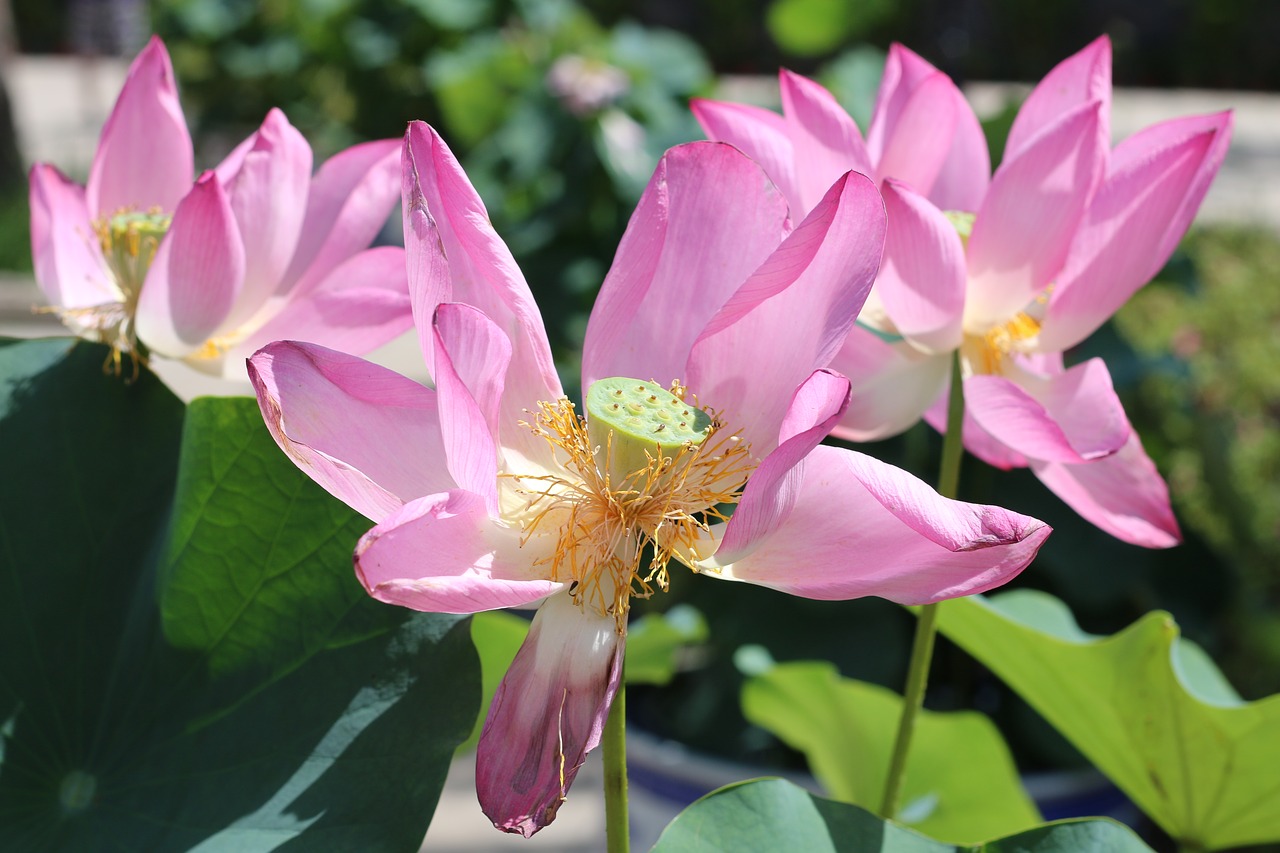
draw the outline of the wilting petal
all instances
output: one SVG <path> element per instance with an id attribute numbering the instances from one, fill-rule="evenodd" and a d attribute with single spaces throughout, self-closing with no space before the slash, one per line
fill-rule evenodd
<path id="1" fill-rule="evenodd" d="M 740 430 L 758 456 L 771 452 L 791 394 L 815 370 L 825 366 L 841 347 L 871 286 L 878 265 L 885 226 L 883 204 L 870 179 L 851 172 L 831 187 L 829 193 L 712 319 L 695 344 L 684 374 L 700 400 L 721 412 L 733 428 Z"/>
<path id="2" fill-rule="evenodd" d="M 768 536 L 783 524 L 792 511 L 804 477 L 803 458 L 826 437 L 849 403 L 849 379 L 828 371 L 817 371 L 795 392 L 782 424 L 777 446 L 754 471 L 730 520 L 714 558 L 717 564 L 727 564 L 752 551 L 757 541 Z"/>
<path id="3" fill-rule="evenodd" d="M 370 595 L 381 601 L 421 611 L 448 613 L 468 613 L 530 604 L 561 589 L 564 585 L 547 579 L 533 561 L 544 554 L 539 548 L 548 537 L 537 537 L 522 549 L 520 530 L 497 523 L 491 517 L 482 496 L 460 489 L 415 499 L 387 517 L 360 539 L 355 551 L 356 574 Z"/>
<path id="4" fill-rule="evenodd" d="M 1052 69 L 1033 90 L 1021 107 L 1010 130 L 1005 147 L 1005 163 L 1019 155 L 1034 141 L 1035 137 L 1070 112 L 1092 102 L 1098 102 L 1102 105 L 1099 115 L 1101 135 L 1108 140 L 1111 93 L 1111 45 L 1108 37 L 1103 35 Z"/>
<path id="5" fill-rule="evenodd" d="M 1167 486 L 1146 454 L 1136 433 L 1132 433 L 1124 448 L 1114 455 L 1082 464 L 1032 462 L 1032 469 L 1044 484 L 1085 519 L 1104 531 L 1126 542 L 1149 548 L 1169 548 L 1181 541 L 1179 529 L 1170 506 Z"/>
<path id="6" fill-rule="evenodd" d="M 136 323 L 138 336 L 150 349 L 171 357 L 182 357 L 199 348 L 222 326 L 240 293 L 244 278 L 244 250 L 226 192 L 212 172 L 206 172 L 179 205 L 168 232 L 162 241 L 146 277 L 138 302 Z"/>
<path id="7" fill-rule="evenodd" d="M 614 617 L 585 613 L 565 593 L 549 598 L 536 613 L 530 632 L 495 693 L 478 745 L 476 768 L 478 796 L 483 810 L 497 828 L 529 837 L 552 821 L 587 753 L 599 743 L 608 711 L 621 678 L 624 643 L 617 633 Z"/>
<path id="8" fill-rule="evenodd" d="M 483 497 L 491 515 L 497 517 L 498 422 L 504 378 L 511 358 L 511 344 L 499 328 L 476 308 L 458 303 L 442 303 L 437 309 L 433 325 L 435 376 L 441 429 L 450 473 L 459 486 Z"/>
<path id="9" fill-rule="evenodd" d="M 279 340 L 301 340 L 341 352 L 363 355 L 387 343 L 412 327 L 403 249 L 387 246 L 367 250 L 341 263 L 309 293 L 287 299 L 263 325 L 226 353 L 222 367 L 225 376 L 243 378 L 244 360 L 266 344 Z"/>
<path id="10" fill-rule="evenodd" d="M 1017 157 L 1007 158 L 994 177 L 973 226 L 968 245 L 969 287 L 966 308 L 966 326 L 982 329 L 1005 322 L 1024 307 L 1046 287 L 1061 268 L 1071 240 L 1105 167 L 1108 141 L 1100 132 L 1099 115 L 1101 104 L 1095 101 L 1067 115 L 1057 124 L 1035 138 Z"/>
<path id="11" fill-rule="evenodd" d="M 280 292 L 305 293 L 320 283 L 334 266 L 369 246 L 386 223 L 400 192 L 400 139 L 388 139 L 359 144 L 338 153 L 323 163 L 313 178 L 307 198 L 307 205 L 296 248 L 287 270 L 280 280 Z"/>
<path id="12" fill-rule="evenodd" d="M 171 213 L 191 187 L 194 169 L 193 146 L 178 99 L 172 64 L 160 38 L 154 36 L 131 64 L 128 76 L 111 114 L 104 126 L 92 163 L 86 190 L 86 203 L 91 216 L 109 215 L 123 209 L 146 210 L 155 207 Z"/>
<path id="13" fill-rule="evenodd" d="M 1040 348 L 1061 351 L 1081 341 L 1098 328 L 1162 267 L 1188 225 L 1223 157 L 1230 134 L 1230 114 L 1176 120 L 1140 132 L 1121 145 L 1111 159 L 1109 173 L 1091 203 L 1050 298 L 1039 337 Z"/>
<path id="14" fill-rule="evenodd" d="M 877 334 L 856 325 L 830 364 L 831 368 L 849 377 L 852 385 L 850 406 L 832 432 L 835 436 L 858 442 L 880 440 L 900 433 L 913 426 L 939 397 L 946 386 L 950 368 L 950 357 L 945 355 L 926 355 L 902 343 L 896 345 L 885 342 Z"/>
<path id="15" fill-rule="evenodd" d="M 119 301 L 120 295 L 108 275 L 85 204 L 83 190 L 50 165 L 36 163 L 30 171 L 30 199 L 32 254 L 37 282 L 51 306 L 65 308 L 78 308 Z"/>
<path id="16" fill-rule="evenodd" d="M 1002 509 L 948 500 L 911 475 L 866 455 L 820 445 L 806 459 L 804 482 L 789 518 L 770 536 L 758 542 L 755 550 L 711 576 L 753 583 L 813 599 L 834 600 L 874 595 L 905 604 L 922 604 L 988 590 L 1007 581 L 1029 564 L 1051 529 L 1041 521 Z"/>
<path id="17" fill-rule="evenodd" d="M 813 81 L 783 69 L 779 76 L 782 101 L 794 149 L 794 167 L 801 208 L 793 211 L 793 217 L 797 219 L 810 210 L 825 196 L 832 183 L 846 172 L 852 170 L 869 176 L 874 174 L 872 163 L 859 130 L 853 120 L 825 88 Z"/>
<path id="18" fill-rule="evenodd" d="M 888 220 L 884 259 L 877 277 L 876 288 L 884 308 L 899 333 L 927 352 L 951 352 L 961 344 L 966 280 L 965 251 L 955 228 L 942 212 L 908 186 L 889 179 L 882 188 Z"/>
<path id="19" fill-rule="evenodd" d="M 502 330 L 512 345 L 512 356 L 503 394 L 502 423 L 516 424 L 541 401 L 558 399 L 562 395 L 541 316 L 522 274 L 509 251 L 493 229 L 482 202 L 450 150 L 434 130 L 422 122 L 412 122 L 407 132 L 404 156 L 406 210 L 414 210 L 416 225 L 405 233 L 410 288 L 418 329 L 424 329 L 429 316 L 419 312 L 435 309 L 432 300 L 463 302 L 476 306 Z M 528 458 L 545 460 L 550 452 L 547 443 L 528 431 L 510 430 L 503 442 L 517 448 Z M 436 259 L 423 266 L 423 257 Z"/>
<path id="20" fill-rule="evenodd" d="M 677 146 L 663 156 L 632 217 L 590 315 L 583 350 L 583 388 L 607 376 L 628 376 L 665 382 L 687 378 L 684 373 L 691 348 L 713 316 L 775 249 L 786 233 L 787 205 L 757 165 L 728 144 L 703 142 Z"/>
<path id="21" fill-rule="evenodd" d="M 790 208 L 798 215 L 804 208 L 796 185 L 794 151 L 785 118 L 774 112 L 751 105 L 707 100 L 695 98 L 691 101 L 690 108 L 709 140 L 728 143 L 737 148 L 759 164 L 784 195 Z"/>
<path id="22" fill-rule="evenodd" d="M 1103 360 L 1095 358 L 1054 376 L 1019 375 L 1016 382 L 1002 376 L 976 375 L 966 380 L 964 387 L 966 409 L 980 426 L 999 441 L 1031 459 L 1060 462 L 1081 462 L 1112 454 L 1124 446 L 1132 432 Z"/>
<path id="23" fill-rule="evenodd" d="M 254 315 L 276 291 L 296 248 L 303 220 L 304 205 L 311 179 L 312 153 L 307 142 L 278 109 L 273 108 L 243 155 L 239 167 L 225 184 L 231 208 L 239 228 L 245 255 L 244 286 L 226 322 L 228 326 L 235 327 Z"/>
<path id="24" fill-rule="evenodd" d="M 424 495 L 447 491 L 456 486 L 449 474 L 438 420 L 435 392 L 386 368 L 318 346 L 285 341 L 268 345 L 249 360 L 249 373 L 267 426 L 279 446 L 309 476 L 337 498 L 378 523 L 406 503 Z"/>

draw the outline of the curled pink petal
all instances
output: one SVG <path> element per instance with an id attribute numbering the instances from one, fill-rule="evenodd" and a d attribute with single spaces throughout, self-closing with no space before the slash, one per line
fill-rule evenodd
<path id="1" fill-rule="evenodd" d="M 118 301 L 120 296 L 107 271 L 85 203 L 83 189 L 63 176 L 55 167 L 45 164 L 35 164 L 30 171 L 29 198 L 31 213 L 32 254 L 37 282 L 50 305 L 62 308 L 80 308 Z"/>
<path id="2" fill-rule="evenodd" d="M 533 563 L 541 555 L 539 537 L 523 548 L 520 530 L 493 521 L 483 496 L 459 489 L 415 499 L 389 515 L 360 539 L 355 551 L 356 575 L 371 596 L 381 601 L 425 612 L 464 613 L 527 605 L 560 590 L 564 585 L 544 578 Z"/>
<path id="3" fill-rule="evenodd" d="M 818 204 L 834 181 L 846 172 L 852 170 L 865 175 L 874 175 L 872 163 L 861 135 L 854 121 L 825 88 L 813 81 L 783 69 L 779 76 L 781 97 L 794 151 L 794 169 L 801 207 L 792 213 L 798 218 Z"/>
<path id="4" fill-rule="evenodd" d="M 1032 470 L 1045 485 L 1086 520 L 1122 541 L 1149 548 L 1170 548 L 1181 541 L 1180 531 L 1170 505 L 1167 486 L 1143 448 L 1136 433 L 1132 433 L 1126 445 L 1116 454 L 1081 464 L 1050 462 L 1032 462 Z"/>
<path id="5" fill-rule="evenodd" d="M 988 590 L 1009 580 L 1029 564 L 1051 530 L 1043 522 L 996 507 L 945 500 L 925 484 L 901 470 L 864 455 L 821 445 L 807 457 L 802 488 L 786 521 L 769 536 L 757 541 L 755 549 L 719 571 L 707 571 L 708 576 L 747 582 L 814 599 L 837 600 L 873 595 L 904 604 L 922 604 Z"/>
<path id="6" fill-rule="evenodd" d="M 86 191 L 86 203 L 92 217 L 109 215 L 123 209 L 144 210 L 157 207 L 166 212 L 174 211 L 191 186 L 194 169 L 193 146 L 179 102 L 172 66 L 163 42 L 154 35 L 131 65 L 125 84 L 103 129 L 92 163 Z"/>
<path id="7" fill-rule="evenodd" d="M 249 372 L 265 422 L 279 446 L 307 475 L 340 500 L 378 523 L 414 498 L 456 488 L 446 466 L 435 392 L 390 370 L 358 358 L 314 345 L 283 341 L 266 346 L 249 360 Z"/>
<path id="8" fill-rule="evenodd" d="M 817 369 L 824 367 L 837 353 L 870 289 L 879 263 L 885 225 L 883 203 L 869 178 L 851 172 L 835 183 L 823 199 L 710 321 L 694 345 L 685 374 L 701 400 L 721 411 L 752 445 L 754 452 L 762 456 L 772 450 L 791 393 Z M 760 346 L 761 341 L 779 341 L 778 346 Z"/>
<path id="9" fill-rule="evenodd" d="M 553 820 L 588 752 L 598 745 L 609 709 L 621 679 L 624 642 L 617 634 L 614 617 L 591 616 L 575 605 L 566 593 L 550 597 L 537 612 L 529 634 L 498 688 L 485 722 L 477 749 L 477 791 L 483 811 L 499 829 L 529 837 Z"/>
<path id="10" fill-rule="evenodd" d="M 245 269 L 244 248 L 225 189 L 212 172 L 206 172 L 179 205 L 167 234 L 160 244 L 145 280 L 138 300 L 136 322 L 138 336 L 151 350 L 173 357 L 181 357 L 197 350 L 223 326 L 242 289 Z"/>
<path id="11" fill-rule="evenodd" d="M 1111 72 L 1111 45 L 1108 37 L 1104 34 L 1072 56 L 1064 60 L 1048 73 L 1033 90 L 1021 107 L 1010 130 L 1005 147 L 1005 162 L 1013 159 L 1031 145 L 1036 137 L 1067 114 L 1086 104 L 1097 102 L 1102 105 L 1099 113 L 1100 131 L 1104 139 L 1109 139 L 1110 130 Z"/>

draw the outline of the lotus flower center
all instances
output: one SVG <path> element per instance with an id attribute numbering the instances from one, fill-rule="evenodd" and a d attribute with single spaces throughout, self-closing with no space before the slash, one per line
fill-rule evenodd
<path id="1" fill-rule="evenodd" d="M 1005 360 L 1022 349 L 1025 343 L 1034 340 L 1039 334 L 1042 323 L 1024 312 L 1020 312 L 1007 322 L 994 327 L 981 334 L 965 334 L 961 347 L 961 354 L 970 374 L 1002 374 Z"/>
<path id="2" fill-rule="evenodd" d="M 715 413 L 686 400 L 687 389 L 677 381 L 668 390 L 653 382 L 616 377 L 597 381 L 587 390 L 585 422 L 567 399 L 541 403 L 530 428 L 556 449 L 564 467 L 560 473 L 532 476 L 514 475 L 518 493 L 526 498 L 524 537 L 549 535 L 557 537 L 552 556 L 545 559 L 551 579 L 567 583 L 575 604 L 616 618 L 623 633 L 631 595 L 644 598 L 668 587 L 667 565 L 673 557 L 692 566 L 712 524 L 727 521 L 726 505 L 736 504 L 753 465 L 748 444 L 724 428 Z"/>
<path id="3" fill-rule="evenodd" d="M 135 305 L 150 266 L 157 252 L 160 242 L 171 225 L 172 217 L 156 208 L 146 211 L 122 210 L 105 219 L 95 221 L 94 225 L 103 254 L 126 303 Z"/>

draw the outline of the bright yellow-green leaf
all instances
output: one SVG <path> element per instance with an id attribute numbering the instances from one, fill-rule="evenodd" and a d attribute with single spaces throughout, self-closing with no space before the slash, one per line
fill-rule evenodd
<path id="1" fill-rule="evenodd" d="M 1178 627 L 1169 614 L 1155 611 L 1110 637 L 1095 637 L 1080 631 L 1066 605 L 1045 593 L 1018 591 L 988 599 L 980 597 L 944 602 L 939 613 L 940 630 L 991 669 L 1024 698 L 1171 835 L 1186 845 L 1213 850 L 1280 839 L 1280 696 L 1243 703 L 1202 650 L 1179 637 Z"/>
<path id="2" fill-rule="evenodd" d="M 841 677 L 831 664 L 817 661 L 781 664 L 746 683 L 743 693 L 744 715 L 805 754 L 814 775 L 834 798 L 875 809 L 881 800 L 901 707 L 901 697 L 882 687 Z M 1022 787 L 1006 746 L 998 731 L 985 716 L 976 712 L 941 713 L 925 711 L 919 716 L 907 768 L 904 804 L 899 820 L 930 836 L 952 842 L 970 843 L 1026 829 L 1040 822 L 1040 815 Z"/>

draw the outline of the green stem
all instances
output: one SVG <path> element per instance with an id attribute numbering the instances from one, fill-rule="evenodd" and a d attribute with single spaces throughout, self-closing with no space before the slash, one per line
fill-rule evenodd
<path id="1" fill-rule="evenodd" d="M 880 812 L 881 817 L 892 819 L 900 811 L 905 779 L 905 770 L 916 720 L 922 707 L 936 634 L 938 603 L 923 606 L 919 611 L 900 719 L 889 767 Z M 962 430 L 964 403 L 959 353 L 953 355 L 946 431 L 944 438 L 937 491 L 944 497 L 953 498 L 957 496 L 961 460 L 963 455 Z"/>
<path id="2" fill-rule="evenodd" d="M 603 754 L 606 832 L 608 853 L 627 853 L 629 849 L 629 827 L 626 766 L 625 695 L 625 682 L 621 679 L 608 716 L 602 738 Z"/>

